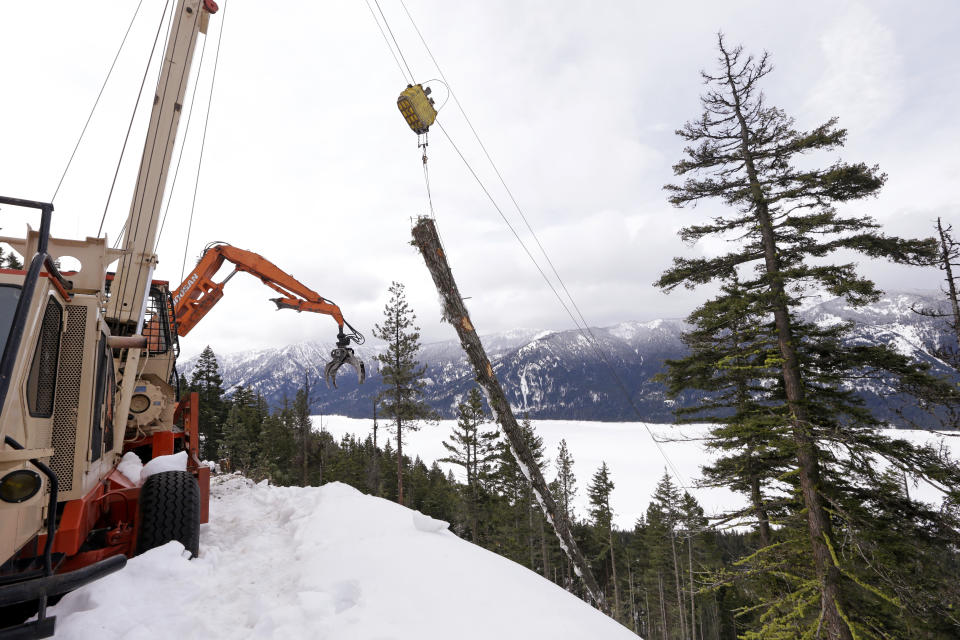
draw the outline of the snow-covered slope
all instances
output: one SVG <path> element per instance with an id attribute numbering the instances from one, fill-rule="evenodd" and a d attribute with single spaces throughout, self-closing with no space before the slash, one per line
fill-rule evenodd
<path id="1" fill-rule="evenodd" d="M 278 640 L 397 640 L 530 638 L 614 640 L 636 638 L 630 631 L 535 573 L 455 536 L 440 523 L 387 500 L 366 496 L 346 485 L 334 483 L 317 488 L 282 488 L 253 483 L 239 476 L 220 476 L 213 482 L 210 524 L 202 527 L 200 557 L 190 562 L 175 542 L 130 560 L 125 569 L 66 596 L 51 612 L 58 617 L 57 639 L 159 639 L 272 638 Z"/>

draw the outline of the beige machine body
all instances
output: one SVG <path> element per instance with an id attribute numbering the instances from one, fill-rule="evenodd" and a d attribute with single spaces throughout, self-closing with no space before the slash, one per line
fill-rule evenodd
<path id="1" fill-rule="evenodd" d="M 170 383 L 177 351 L 176 329 L 168 287 L 153 280 L 157 226 L 186 88 L 199 33 L 205 33 L 210 14 L 217 6 L 208 0 L 178 0 L 172 20 L 171 35 L 162 63 L 136 185 L 120 250 L 111 249 L 105 237 L 80 240 L 49 238 L 48 252 L 52 258 L 71 256 L 80 262 L 80 271 L 64 275 L 73 285 L 65 291 L 45 273 L 36 283 L 5 402 L 0 413 L 0 478 L 15 469 L 30 469 L 30 458 L 48 465 L 58 476 L 60 503 L 84 497 L 116 467 L 126 441 L 161 430 L 172 431 L 176 393 Z M 43 531 L 50 516 L 47 504 L 48 482 L 44 479 L 41 491 L 19 503 L 0 502 L 0 565 L 13 556 L 23 545 Z M 25 238 L 0 237 L 28 261 L 37 251 L 37 232 L 29 228 Z M 24 271 L 0 270 L 0 288 L 9 288 L 7 298 L 14 299 L 25 284 Z M 25 448 L 19 450 L 4 443 L 7 435 Z M 107 269 L 116 262 L 116 274 L 111 277 Z"/>

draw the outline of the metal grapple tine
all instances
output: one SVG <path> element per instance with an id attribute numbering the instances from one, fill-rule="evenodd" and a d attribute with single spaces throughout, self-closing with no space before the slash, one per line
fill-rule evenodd
<path id="1" fill-rule="evenodd" d="M 324 373 L 324 377 L 328 387 L 332 385 L 335 389 L 337 387 L 335 379 L 336 373 L 342 363 L 335 360 L 330 362 L 325 366 Z"/>
<path id="2" fill-rule="evenodd" d="M 331 351 L 331 360 L 326 366 L 324 372 L 324 376 L 328 385 L 337 388 L 336 381 L 336 374 L 343 364 L 349 364 L 357 370 L 358 379 L 358 383 L 363 383 L 366 377 L 365 366 L 355 355 L 352 349 L 343 347 L 339 347 Z"/>
<path id="3" fill-rule="evenodd" d="M 353 354 L 352 353 L 347 361 L 354 367 L 357 372 L 358 380 L 358 384 L 362 384 L 364 381 L 366 376 L 365 367 L 364 363 L 357 358 Z"/>

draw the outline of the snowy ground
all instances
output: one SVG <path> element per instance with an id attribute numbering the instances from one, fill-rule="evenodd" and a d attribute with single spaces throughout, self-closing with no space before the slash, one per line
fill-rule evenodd
<path id="1" fill-rule="evenodd" d="M 131 560 L 124 570 L 68 595 L 51 612 L 58 617 L 57 638 L 86 640 L 178 638 L 242 638 L 370 640 L 454 638 L 461 640 L 499 638 L 610 639 L 635 637 L 629 631 L 533 572 L 456 537 L 442 523 L 385 500 L 366 496 L 338 482 L 318 488 L 279 488 L 233 476 L 217 476 L 213 481 L 210 524 L 201 527 L 201 557 L 189 562 L 180 544 L 172 543 Z M 616 485 L 613 502 L 620 526 L 629 528 L 646 507 L 651 492 L 666 463 L 642 423 L 605 423 L 566 421 L 536 421 L 552 458 L 559 440 L 565 437 L 575 458 L 581 489 L 579 507 L 582 515 L 586 485 L 601 460 L 608 462 Z M 693 440 L 660 445 L 686 483 L 692 480 L 707 457 L 701 442 Z M 443 456 L 441 443 L 454 422 L 446 421 L 411 435 L 406 450 L 429 461 Z M 314 423 L 338 436 L 348 432 L 365 434 L 370 421 L 325 416 Z M 693 490 L 709 512 L 724 509 L 740 501 L 729 492 Z M 957 455 L 959 439 L 928 432 L 896 431 L 893 435 L 916 441 L 941 442 Z M 656 434 L 677 436 L 677 431 L 666 425 L 647 425 Z M 690 438 L 702 435 L 706 427 L 686 427 L 681 431 Z"/>
<path id="2" fill-rule="evenodd" d="M 443 524 L 386 500 L 366 496 L 338 482 L 318 488 L 280 488 L 251 482 L 235 475 L 213 478 L 210 524 L 202 527 L 200 557 L 188 562 L 181 545 L 174 542 L 130 560 L 125 569 L 66 596 L 51 612 L 58 617 L 58 640 L 153 639 L 270 638 L 280 640 L 399 640 L 529 638 L 614 640 L 636 638 L 631 632 L 533 572 L 454 536 Z"/>
<path id="3" fill-rule="evenodd" d="M 611 499 L 616 526 L 631 530 L 638 517 L 645 512 L 655 485 L 668 467 L 667 458 L 680 475 L 680 481 L 698 500 L 708 514 L 718 513 L 744 503 L 744 498 L 725 489 L 706 489 L 692 488 L 692 484 L 700 475 L 700 467 L 711 458 L 702 440 L 708 429 L 707 425 L 688 425 L 677 427 L 672 425 L 635 422 L 616 423 L 561 420 L 534 420 L 533 424 L 538 434 L 544 439 L 546 454 L 551 460 L 555 459 L 559 441 L 565 438 L 574 460 L 579 491 L 574 504 L 580 518 L 586 515 L 586 488 L 592 475 L 604 460 L 608 464 L 615 487 Z M 412 456 L 419 455 L 428 465 L 447 454 L 441 443 L 448 438 L 455 421 L 445 420 L 434 426 L 427 426 L 404 437 L 404 453 Z M 348 432 L 365 438 L 372 428 L 372 420 L 334 416 L 314 416 L 314 428 L 327 430 L 338 439 Z M 954 459 L 960 454 L 960 438 L 924 431 L 889 430 L 887 434 L 916 442 L 941 442 L 952 449 Z M 937 499 L 934 493 L 919 486 L 917 494 L 929 500 Z M 556 476 L 552 463 L 546 474 L 548 482 Z M 377 443 L 382 445 L 386 430 L 380 428 Z M 651 433 L 659 440 L 676 440 L 656 445 Z M 450 465 L 440 465 L 447 469 L 458 470 Z"/>

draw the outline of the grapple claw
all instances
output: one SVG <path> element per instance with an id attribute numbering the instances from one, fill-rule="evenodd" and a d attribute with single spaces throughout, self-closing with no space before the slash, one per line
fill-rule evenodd
<path id="1" fill-rule="evenodd" d="M 338 347 L 331 351 L 331 361 L 325 366 L 324 375 L 326 381 L 328 385 L 337 388 L 336 381 L 336 372 L 345 364 L 349 364 L 357 371 L 358 383 L 361 384 L 364 382 L 366 375 L 364 363 L 355 356 L 353 349 L 345 347 Z"/>

